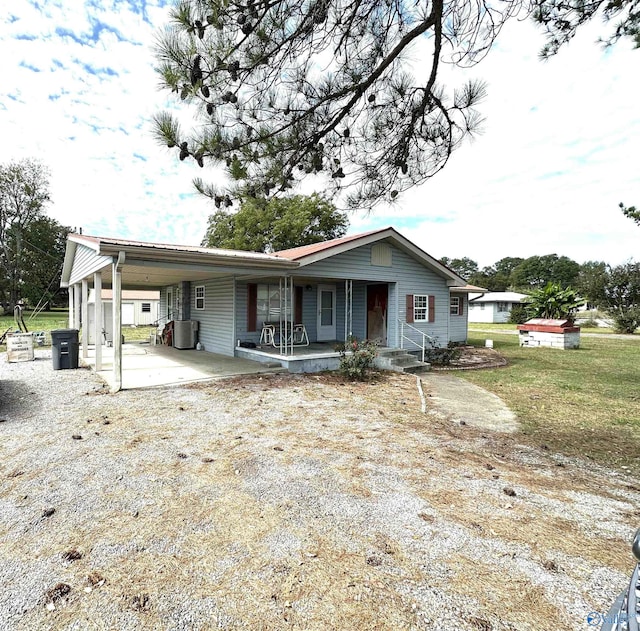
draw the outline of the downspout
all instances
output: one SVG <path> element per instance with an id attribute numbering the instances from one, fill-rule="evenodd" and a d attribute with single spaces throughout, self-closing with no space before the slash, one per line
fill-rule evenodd
<path id="1" fill-rule="evenodd" d="M 120 251 L 118 257 L 113 264 L 113 277 L 112 281 L 113 299 L 113 351 L 114 355 L 113 372 L 114 381 L 113 392 L 119 392 L 122 388 L 122 347 L 121 308 L 122 304 L 121 283 L 121 273 L 125 260 L 125 253 Z"/>

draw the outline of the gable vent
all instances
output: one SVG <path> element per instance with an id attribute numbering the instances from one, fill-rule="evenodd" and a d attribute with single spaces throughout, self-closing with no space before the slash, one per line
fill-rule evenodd
<path id="1" fill-rule="evenodd" d="M 371 251 L 371 265 L 388 267 L 392 266 L 392 254 L 391 247 L 387 244 L 383 243 L 373 244 Z"/>

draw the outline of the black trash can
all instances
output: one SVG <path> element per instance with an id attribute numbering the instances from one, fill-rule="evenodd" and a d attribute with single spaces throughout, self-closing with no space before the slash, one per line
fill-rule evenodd
<path id="1" fill-rule="evenodd" d="M 60 329 L 51 331 L 53 370 L 68 369 L 74 369 L 78 368 L 79 354 L 79 331 L 76 329 Z"/>

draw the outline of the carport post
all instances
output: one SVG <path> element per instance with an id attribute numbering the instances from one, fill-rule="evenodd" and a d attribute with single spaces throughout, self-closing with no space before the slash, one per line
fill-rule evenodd
<path id="1" fill-rule="evenodd" d="M 81 289 L 81 285 L 77 282 L 74 286 L 74 301 L 73 326 L 70 328 L 79 329 L 80 327 L 80 309 Z"/>
<path id="2" fill-rule="evenodd" d="M 121 272 L 125 259 L 125 252 L 120 252 L 117 259 L 114 258 L 112 276 L 113 308 L 113 351 L 114 355 L 113 368 L 113 372 L 114 382 L 113 391 L 118 392 L 122 387 L 122 337 L 121 318 L 122 302 L 121 287 L 122 279 Z"/>
<path id="3" fill-rule="evenodd" d="M 81 308 L 82 352 L 82 359 L 87 359 L 88 355 L 89 327 L 88 316 L 88 283 L 87 279 L 82 280 Z"/>
<path id="4" fill-rule="evenodd" d="M 95 367 L 96 373 L 102 369 L 102 319 L 102 278 L 100 272 L 96 272 L 94 275 L 94 282 L 95 304 L 94 315 L 95 319 L 94 326 L 95 358 Z"/>
<path id="5" fill-rule="evenodd" d="M 74 301 L 74 286 L 69 284 L 68 289 L 68 328 L 73 328 Z"/>

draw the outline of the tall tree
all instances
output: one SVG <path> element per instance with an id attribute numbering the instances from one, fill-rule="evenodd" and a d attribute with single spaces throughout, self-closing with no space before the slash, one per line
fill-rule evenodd
<path id="1" fill-rule="evenodd" d="M 633 206 L 626 207 L 623 203 L 620 203 L 619 206 L 625 216 L 631 219 L 640 225 L 640 210 Z"/>
<path id="2" fill-rule="evenodd" d="M 404 0 L 368 0 L 346 3 L 335 0 L 250 0 L 235 3 L 224 0 L 180 0 L 171 11 L 170 24 L 158 38 L 157 53 L 161 85 L 194 109 L 196 123 L 190 131 L 182 131 L 176 116 L 167 111 L 157 115 L 155 128 L 160 141 L 176 149 L 180 158 L 226 165 L 229 177 L 239 185 L 227 191 L 196 181 L 197 188 L 222 203 L 239 193 L 259 195 L 285 192 L 306 175 L 327 175 L 327 187 L 350 186 L 349 204 L 353 207 L 396 199 L 399 193 L 437 173 L 464 139 L 479 130 L 480 117 L 475 108 L 486 93 L 482 82 L 470 82 L 458 89 L 448 90 L 436 80 L 443 61 L 469 67 L 484 57 L 506 20 L 520 9 L 521 0 L 505 0 L 499 8 L 487 3 L 471 3 L 461 0 L 415 3 Z M 422 41 L 420 74 L 414 76 L 406 59 Z"/>
<path id="3" fill-rule="evenodd" d="M 541 53 L 542 58 L 546 58 L 556 54 L 561 47 L 572 39 L 580 27 L 597 16 L 604 18 L 605 23 L 615 22 L 613 30 L 600 40 L 610 46 L 622 38 L 630 38 L 636 48 L 640 47 L 640 11 L 637 0 L 593 0 L 585 2 L 584 0 L 535 0 L 532 4 L 534 19 L 546 30 L 547 42 Z"/>
<path id="4" fill-rule="evenodd" d="M 513 286 L 524 290 L 541 288 L 550 283 L 557 283 L 566 288 L 574 283 L 579 273 L 580 265 L 567 257 L 551 254 L 542 256 L 533 256 L 526 259 L 512 270 L 510 279 Z"/>
<path id="5" fill-rule="evenodd" d="M 447 257 L 443 257 L 440 261 L 463 278 L 468 280 L 470 277 L 478 272 L 478 263 L 467 257 L 457 258 L 451 259 Z"/>
<path id="6" fill-rule="evenodd" d="M 219 210 L 209 217 L 208 226 L 202 245 L 209 247 L 215 247 L 264 252 L 270 252 L 292 248 L 340 237 L 345 234 L 349 224 L 346 214 L 338 211 L 332 203 L 323 196 L 316 194 L 309 196 L 297 195 L 289 197 L 266 200 L 252 198 L 244 201 L 238 211 L 234 213 L 226 210 Z"/>
<path id="7" fill-rule="evenodd" d="M 601 306 L 603 301 L 604 289 L 607 271 L 607 267 L 606 263 L 599 261 L 587 261 L 580 266 L 580 271 L 575 283 L 576 287 L 580 293 L 587 301 L 591 306 Z"/>
<path id="8" fill-rule="evenodd" d="M 49 174 L 47 169 L 37 161 L 26 159 L 21 161 L 0 165 L 0 272 L 4 277 L 4 282 L 0 286 L 0 302 L 5 310 L 12 310 L 20 296 L 25 270 L 28 264 L 24 252 L 24 235 L 33 222 L 43 217 L 45 207 L 49 200 Z"/>
<path id="9" fill-rule="evenodd" d="M 42 308 L 48 310 L 54 300 L 60 293 L 60 281 L 66 246 L 66 238 L 71 228 L 62 226 L 54 219 L 47 217 L 39 217 L 24 228 L 22 235 L 22 256 L 23 266 L 21 290 L 21 297 L 34 307 L 38 305 Z"/>
<path id="10" fill-rule="evenodd" d="M 608 265 L 604 276 L 603 292 L 598 305 L 606 310 L 614 320 L 617 330 L 624 333 L 633 333 L 640 325 L 640 263 L 630 262 L 614 267 Z"/>
<path id="11" fill-rule="evenodd" d="M 196 121 L 190 130 L 183 131 L 176 116 L 166 110 L 155 117 L 157 139 L 175 149 L 180 158 L 225 166 L 234 185 L 224 189 L 196 180 L 198 190 L 227 205 L 238 193 L 269 196 L 287 191 L 307 175 L 325 174 L 334 191 L 348 184 L 347 202 L 351 207 L 371 206 L 382 200 L 391 201 L 408 188 L 422 182 L 441 170 L 463 140 L 478 131 L 481 119 L 476 108 L 485 94 L 484 84 L 475 80 L 458 89 L 448 89 L 438 81 L 441 65 L 473 66 L 486 56 L 507 19 L 530 12 L 547 31 L 549 41 L 543 55 L 553 54 L 603 6 L 605 17 L 623 20 L 609 41 L 628 35 L 637 39 L 637 0 L 609 0 L 586 3 L 580 0 L 504 0 L 498 3 L 439 0 L 430 3 L 401 0 L 237 0 L 176 0 L 167 27 L 158 37 L 156 54 L 162 86 L 192 108 Z M 414 73 L 408 61 L 409 55 L 420 55 L 420 73 Z"/>

